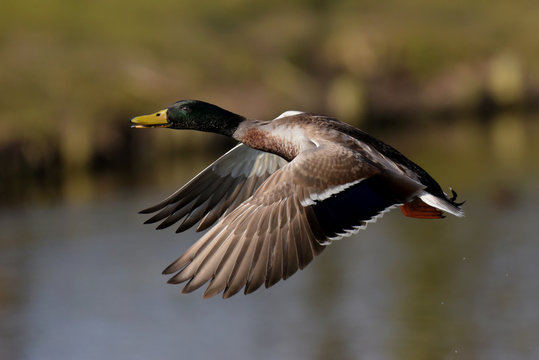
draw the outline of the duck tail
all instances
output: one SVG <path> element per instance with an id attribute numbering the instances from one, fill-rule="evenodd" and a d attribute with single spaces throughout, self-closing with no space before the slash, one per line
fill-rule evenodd
<path id="1" fill-rule="evenodd" d="M 418 196 L 423 202 L 435 208 L 451 214 L 458 217 L 464 217 L 464 211 L 461 207 L 463 203 L 456 203 L 455 200 L 457 195 L 452 188 L 451 190 L 452 194 L 452 198 L 443 198 L 434 195 L 424 190 L 419 193 Z"/>

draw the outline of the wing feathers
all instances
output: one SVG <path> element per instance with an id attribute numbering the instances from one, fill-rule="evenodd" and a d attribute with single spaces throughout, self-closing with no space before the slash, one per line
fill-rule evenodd
<path id="1" fill-rule="evenodd" d="M 254 251 L 256 245 L 255 241 L 251 241 L 246 234 L 242 235 L 243 242 L 241 245 L 241 249 L 238 254 L 236 263 L 233 268 L 224 291 L 223 296 L 225 298 L 232 296 L 241 290 L 247 281 L 248 271 Z"/>
<path id="2" fill-rule="evenodd" d="M 216 295 L 225 289 L 228 283 L 229 278 L 237 259 L 241 246 L 238 246 L 238 243 L 245 241 L 245 237 L 243 236 L 238 240 L 232 236 L 224 254 L 219 264 L 216 269 L 213 277 L 203 295 L 204 298 L 208 298 Z"/>
<path id="3" fill-rule="evenodd" d="M 159 211 L 145 223 L 163 222 L 156 228 L 163 229 L 183 219 L 176 232 L 181 232 L 201 221 L 197 230 L 203 230 L 214 224 L 219 218 L 230 212 L 254 193 L 254 192 L 269 176 L 288 162 L 276 155 L 250 148 L 240 143 L 205 169 L 180 189 L 158 204 L 140 212 L 143 213 L 151 213 Z"/>
<path id="4" fill-rule="evenodd" d="M 284 271 L 283 278 L 285 280 L 294 274 L 298 269 L 298 259 L 297 248 L 295 240 L 296 231 L 295 227 L 297 224 L 295 219 L 294 214 L 291 208 L 291 204 L 287 202 L 287 218 L 289 222 L 287 229 L 287 233 L 284 239 L 286 246 L 286 253 L 288 254 L 286 257 L 286 265 Z"/>
<path id="5" fill-rule="evenodd" d="M 336 238 L 354 233 L 363 225 L 394 205 L 405 203 L 415 196 L 424 186 L 416 182 L 403 183 L 398 181 L 398 175 L 381 172 L 348 187 L 336 194 L 315 203 L 313 209 L 325 235 L 330 238 Z"/>
<path id="6" fill-rule="evenodd" d="M 175 283 L 187 282 L 181 292 L 191 292 L 209 283 L 203 295 L 206 299 L 222 292 L 225 299 L 243 289 L 247 295 L 264 284 L 266 288 L 304 268 L 334 239 L 356 232 L 368 222 L 373 221 L 397 204 L 403 204 L 424 193 L 425 185 L 401 174 L 382 169 L 360 157 L 352 151 L 338 146 L 326 148 L 321 143 L 315 150 L 302 152 L 291 162 L 285 165 L 281 158 L 260 153 L 255 155 L 239 146 L 231 151 L 233 158 L 235 151 L 248 158 L 248 165 L 234 166 L 226 159 L 217 161 L 198 176 L 200 182 L 192 181 L 185 186 L 185 195 L 172 197 L 162 203 L 161 210 L 151 221 L 163 220 L 159 226 L 164 227 L 181 220 L 178 231 L 182 231 L 201 220 L 197 230 L 205 229 L 220 218 L 216 225 L 165 270 L 164 274 L 174 274 L 168 282 Z M 223 176 L 225 171 L 239 177 Z M 328 174 L 325 170 L 328 166 L 332 171 Z M 211 195 L 205 192 L 211 188 Z"/>
<path id="7" fill-rule="evenodd" d="M 248 294 L 258 289 L 264 283 L 266 278 L 269 254 L 270 241 L 262 240 L 258 242 L 260 247 L 256 253 L 252 263 L 247 284 L 245 288 L 245 294 Z"/>
<path id="8" fill-rule="evenodd" d="M 231 213 L 166 269 L 165 274 L 178 272 L 168 281 L 172 283 L 188 282 L 181 292 L 192 292 L 210 281 L 203 297 L 211 297 L 222 291 L 225 298 L 232 296 L 244 288 L 245 293 L 251 293 L 264 284 L 267 288 L 280 280 L 288 278 L 301 268 L 305 267 L 323 248 L 310 228 L 313 220 L 312 214 L 306 215 L 311 209 L 302 207 L 298 198 L 293 197 L 286 200 L 264 206 L 255 204 L 253 200 L 246 202 Z M 255 210 L 261 216 L 251 216 Z"/>
<path id="9" fill-rule="evenodd" d="M 282 207 L 280 206 L 275 206 L 271 213 L 272 226 L 270 228 L 270 233 L 269 237 L 270 241 L 270 249 L 267 271 L 267 275 L 265 281 L 265 287 L 267 288 L 273 285 L 281 279 L 283 274 L 284 248 L 282 237 L 282 224 L 280 212 Z"/>
<path id="10" fill-rule="evenodd" d="M 204 230 L 214 224 L 217 219 L 222 215 L 230 208 L 235 208 L 240 202 L 249 197 L 252 190 L 252 185 L 248 184 L 255 182 L 257 178 L 248 178 L 242 186 L 237 186 L 235 190 L 225 199 L 217 204 L 211 209 L 207 213 L 201 221 L 196 231 L 200 231 Z"/>

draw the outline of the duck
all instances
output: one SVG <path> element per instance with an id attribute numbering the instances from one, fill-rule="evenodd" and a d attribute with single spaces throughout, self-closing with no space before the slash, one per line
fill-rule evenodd
<path id="1" fill-rule="evenodd" d="M 185 283 L 181 293 L 190 293 L 208 283 L 202 298 L 209 298 L 221 293 L 223 298 L 229 298 L 243 289 L 246 295 L 263 286 L 267 288 L 303 269 L 332 242 L 356 233 L 393 208 L 399 207 L 405 216 L 422 219 L 442 219 L 447 213 L 462 218 L 464 212 L 454 189 L 450 198 L 427 172 L 389 145 L 348 124 L 328 116 L 298 111 L 287 111 L 270 121 L 250 119 L 201 100 L 181 100 L 158 112 L 133 118 L 131 122 L 133 128 L 162 128 L 211 132 L 234 138 L 239 143 L 207 167 L 173 194 L 157 204 L 140 212 L 153 215 L 144 223 L 158 223 L 157 230 L 178 224 L 176 232 L 182 232 L 197 224 L 196 231 L 209 230 L 186 251 L 163 271 L 171 284 Z"/>

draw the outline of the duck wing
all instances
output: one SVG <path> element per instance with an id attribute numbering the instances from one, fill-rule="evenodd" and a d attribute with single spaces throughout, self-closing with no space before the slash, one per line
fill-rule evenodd
<path id="1" fill-rule="evenodd" d="M 160 229 L 165 228 L 175 223 L 180 222 L 177 232 L 184 231 L 200 221 L 196 231 L 203 230 L 214 224 L 221 216 L 230 212 L 254 193 L 259 186 L 274 172 L 285 165 L 287 161 L 276 155 L 251 148 L 243 144 L 239 144 L 226 153 L 201 172 L 181 188 L 160 203 L 141 211 L 145 214 L 160 211 L 144 223 L 153 223 L 162 221 L 157 228 Z"/>
<path id="2" fill-rule="evenodd" d="M 164 274 L 176 274 L 169 279 L 169 284 L 187 282 L 182 292 L 189 293 L 209 282 L 203 297 L 210 297 L 224 291 L 223 297 L 230 297 L 245 287 L 246 294 L 255 290 L 263 284 L 268 287 L 302 269 L 333 240 L 357 231 L 391 207 L 406 202 L 425 187 L 413 180 L 379 167 L 356 152 L 335 144 L 304 151 L 289 163 L 271 175 L 258 189 L 255 193 L 222 219 L 207 233 L 179 258 L 164 270 Z"/>

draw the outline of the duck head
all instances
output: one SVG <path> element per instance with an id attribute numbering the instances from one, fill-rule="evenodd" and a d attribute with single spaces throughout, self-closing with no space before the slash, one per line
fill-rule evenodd
<path id="1" fill-rule="evenodd" d="M 197 100 L 182 100 L 175 103 L 169 107 L 153 114 L 140 116 L 131 119 L 132 127 L 137 128 L 145 128 L 162 127 L 176 129 L 189 129 L 222 134 L 230 137 L 245 118 L 212 104 Z"/>

